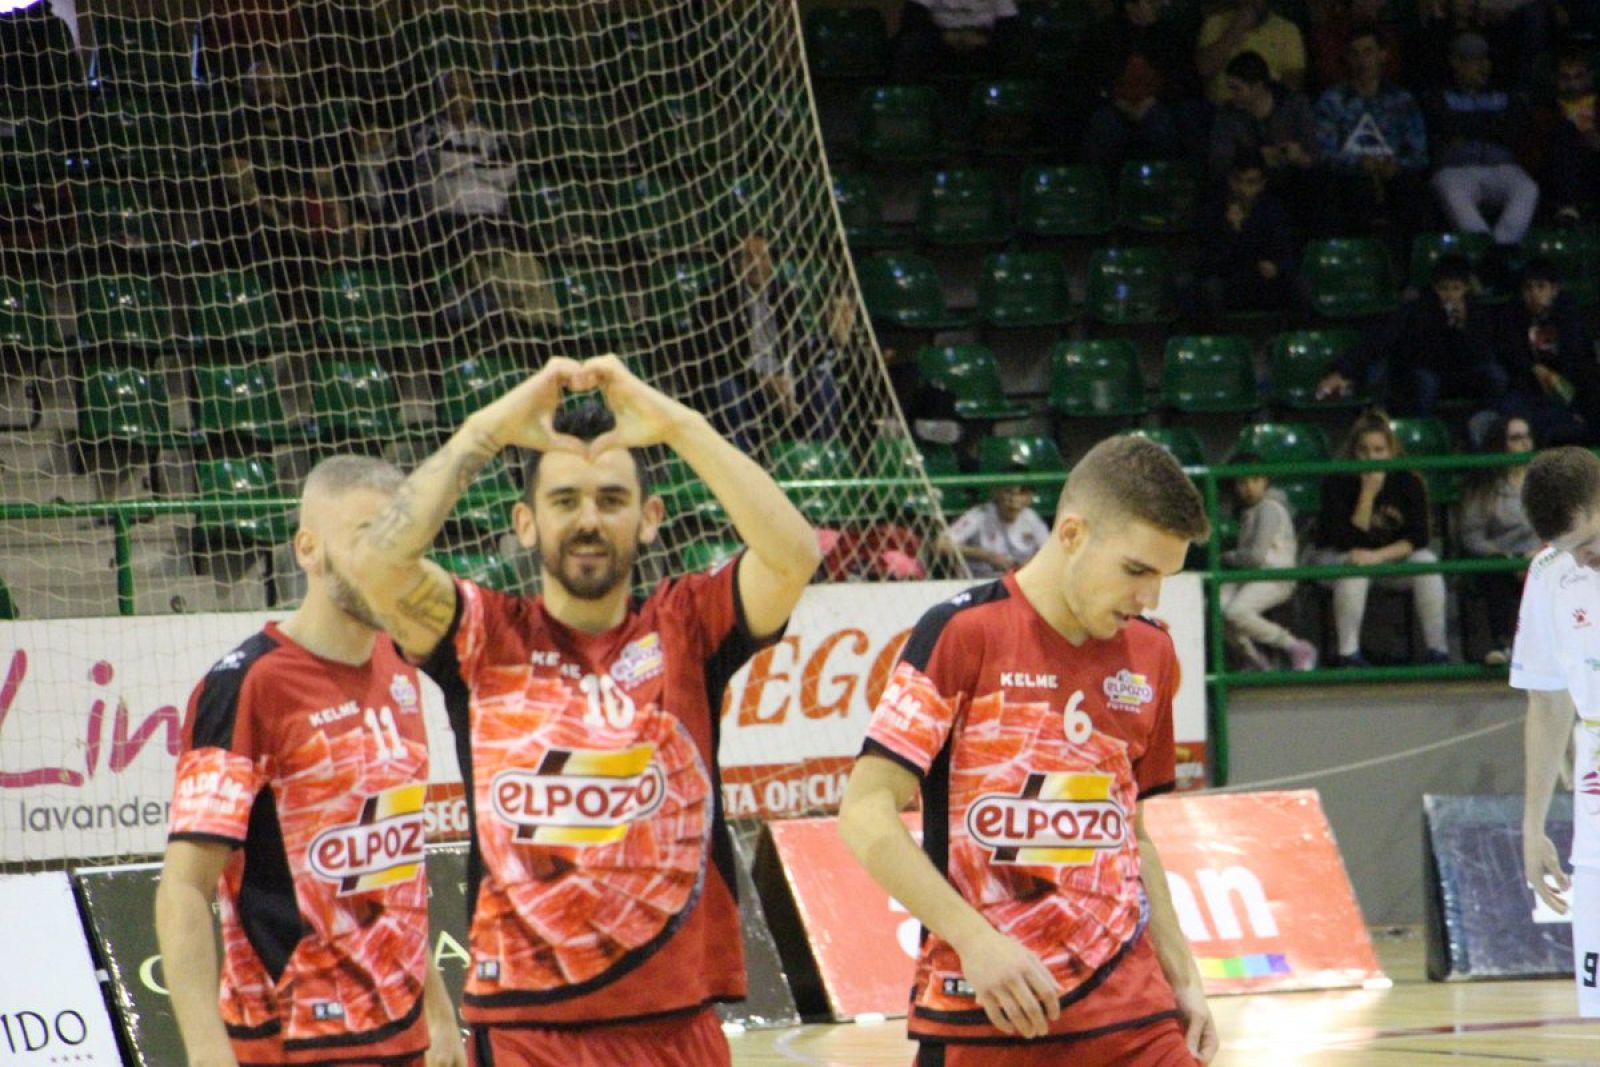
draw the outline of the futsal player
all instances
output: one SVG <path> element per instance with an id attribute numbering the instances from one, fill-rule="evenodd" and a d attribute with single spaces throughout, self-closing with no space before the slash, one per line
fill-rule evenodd
<path id="1" fill-rule="evenodd" d="M 722 820 L 716 759 L 720 702 L 727 680 L 756 650 L 776 639 L 821 559 L 815 533 L 764 470 L 715 433 L 705 418 L 647 385 L 610 355 L 581 363 L 559 358 L 473 416 L 409 478 L 392 505 L 369 529 L 353 573 L 400 647 L 441 685 L 454 729 L 472 819 L 470 965 L 463 1006 L 478 1067 L 714 1067 L 731 1062 L 713 1003 L 743 997 L 745 982 L 732 850 Z M 502 594 L 451 576 L 424 558 L 455 502 L 485 464 L 509 444 L 533 450 L 522 499 L 512 509 L 516 536 L 543 564 L 543 594 L 530 598 Z M 672 448 L 716 495 L 748 549 L 726 566 L 661 583 L 641 601 L 630 594 L 635 556 L 656 537 L 664 504 L 650 493 L 634 449 L 659 444 Z M 562 407 L 566 392 L 597 391 L 605 403 Z"/>
<path id="2" fill-rule="evenodd" d="M 1202 500 L 1175 460 L 1157 444 L 1132 436 L 1102 441 L 1073 468 L 1060 499 L 1052 535 L 1029 562 L 1001 580 L 971 588 L 924 614 L 876 708 L 842 803 L 839 832 L 875 880 L 924 924 L 907 1023 L 922 1067 L 1032 1067 L 1049 1064 L 1172 1067 L 1210 1061 L 1219 1044 L 1197 970 L 1174 913 L 1158 854 L 1143 828 L 1143 800 L 1174 789 L 1175 769 L 1172 702 L 1180 681 L 1172 638 L 1142 614 L 1156 607 L 1163 579 L 1181 570 L 1188 545 L 1209 535 Z M 899 816 L 920 786 L 923 804 L 923 843 L 919 850 Z"/>
<path id="3" fill-rule="evenodd" d="M 1510 685 L 1529 692 L 1525 734 L 1525 798 L 1522 829 L 1525 878 L 1539 899 L 1558 913 L 1570 912 L 1580 1015 L 1600 1018 L 1600 825 L 1600 646 L 1600 488 L 1600 458 L 1582 447 L 1561 447 L 1541 453 L 1529 465 L 1522 489 L 1522 502 L 1533 529 L 1546 546 L 1529 564 L 1511 662 Z M 1544 825 L 1569 739 L 1575 742 L 1572 875 L 1565 873 Z"/>
<path id="4" fill-rule="evenodd" d="M 403 477 L 392 466 L 366 457 L 340 456 L 320 462 L 306 479 L 293 546 L 308 583 L 304 602 L 284 622 L 267 625 L 216 663 L 192 692 L 186 719 L 155 914 L 163 967 L 190 1067 L 297 1065 L 462 1067 L 466 1056 L 453 1007 L 430 957 L 422 807 L 429 772 L 418 672 L 402 659 L 348 579 L 347 564 L 362 527 L 389 504 Z M 211 914 L 219 883 L 223 952 L 220 979 Z"/>

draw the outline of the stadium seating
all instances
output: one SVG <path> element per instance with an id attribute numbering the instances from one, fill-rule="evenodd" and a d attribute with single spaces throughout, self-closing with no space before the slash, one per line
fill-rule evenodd
<path id="1" fill-rule="evenodd" d="M 899 478 L 912 478 L 934 474 L 912 440 L 906 437 L 876 437 L 871 444 L 867 467 L 870 477 L 876 482 Z M 939 515 L 946 510 L 945 497 L 949 491 L 934 487 L 930 493 L 911 486 L 898 486 L 878 484 L 868 495 L 872 518 L 900 515 Z M 952 454 L 950 460 L 953 466 L 954 458 Z"/>
<path id="2" fill-rule="evenodd" d="M 1448 426 L 1442 419 L 1425 417 L 1398 417 L 1390 419 L 1390 425 L 1407 456 L 1443 456 L 1455 454 L 1456 449 Z M 1456 502 L 1460 498 L 1461 478 L 1459 473 L 1447 471 L 1422 472 L 1432 503 L 1437 506 L 1447 506 Z"/>
<path id="3" fill-rule="evenodd" d="M 1413 239 L 1410 252 L 1409 285 L 1420 292 L 1428 290 L 1434 265 L 1441 256 L 1452 253 L 1466 256 L 1483 288 L 1481 299 L 1504 299 L 1505 293 L 1496 288 L 1497 279 L 1483 269 L 1495 246 L 1489 234 L 1446 232 L 1434 233 L 1419 233 Z"/>
<path id="4" fill-rule="evenodd" d="M 1360 407 L 1370 402 L 1359 386 L 1346 398 L 1317 399 L 1317 386 L 1333 369 L 1340 356 L 1361 342 L 1359 331 L 1344 329 L 1287 331 L 1274 337 L 1269 346 L 1270 371 L 1273 394 L 1278 403 L 1291 410 L 1306 410 L 1316 408 Z"/>
<path id="5" fill-rule="evenodd" d="M 405 436 L 397 384 L 391 374 L 378 363 L 349 360 L 322 361 L 316 368 L 312 388 L 313 413 L 320 434 L 324 440 L 367 442 L 377 448 Z"/>
<path id="6" fill-rule="evenodd" d="M 1010 226 L 1000 197 L 996 176 L 990 171 L 979 169 L 956 169 L 927 172 L 923 177 L 917 210 L 917 232 L 924 242 L 939 245 L 996 244 L 1009 236 Z"/>
<path id="7" fill-rule="evenodd" d="M 479 541 L 511 530 L 510 510 L 518 495 L 518 489 L 503 454 L 498 456 L 479 473 L 467 491 L 457 502 L 447 521 L 450 530 Z"/>
<path id="8" fill-rule="evenodd" d="M 91 346 L 147 353 L 156 353 L 169 347 L 176 339 L 169 315 L 169 302 L 160 296 L 150 280 L 128 276 L 99 276 L 85 280 L 79 288 L 78 327 L 80 343 Z"/>
<path id="9" fill-rule="evenodd" d="M 0 279 L 0 347 L 19 350 L 31 356 L 38 356 L 47 351 L 60 348 L 64 343 L 49 306 L 45 287 L 38 282 L 6 277 Z"/>
<path id="10" fill-rule="evenodd" d="M 876 78 L 883 74 L 888 51 L 888 38 L 883 16 L 877 9 L 866 7 L 812 10 L 805 15 L 804 32 L 807 64 L 814 77 L 821 80 Z"/>
<path id="11" fill-rule="evenodd" d="M 679 562 L 683 571 L 694 572 L 711 570 L 738 555 L 745 548 L 741 542 L 729 540 L 718 541 L 694 541 L 681 545 L 678 549 Z"/>
<path id="12" fill-rule="evenodd" d="M 529 373 L 508 359 L 489 356 L 472 356 L 449 365 L 441 371 L 440 390 L 435 412 L 435 419 L 441 433 L 450 433 L 460 426 L 470 414 L 500 396 Z"/>
<path id="13" fill-rule="evenodd" d="M 268 499 L 282 495 L 272 459 L 260 456 L 199 459 L 194 463 L 198 501 L 214 500 L 228 502 Z M 243 546 L 270 549 L 288 542 L 294 531 L 289 511 L 234 513 L 219 515 L 198 507 L 199 516 L 194 531 L 197 547 L 208 549 Z"/>
<path id="14" fill-rule="evenodd" d="M 1024 234 L 1039 237 L 1078 237 L 1103 235 L 1111 230 L 1110 198 L 1101 170 L 1090 166 L 1038 166 L 1023 172 L 1019 187 L 1017 229 Z"/>
<path id="15" fill-rule="evenodd" d="M 991 349 L 979 344 L 925 345 L 917 353 L 918 369 L 923 379 L 940 385 L 954 397 L 956 414 L 963 419 L 999 420 L 1024 417 L 1030 410 L 1027 405 L 1009 400 L 1005 395 L 997 363 Z"/>
<path id="16" fill-rule="evenodd" d="M 1182 413 L 1243 413 L 1259 408 L 1261 401 L 1254 371 L 1250 340 L 1243 336 L 1221 335 L 1217 336 L 1175 336 L 1167 341 L 1163 370 L 1163 399 L 1167 406 Z"/>
<path id="17" fill-rule="evenodd" d="M 855 466 L 847 448 L 837 441 L 781 441 L 774 444 L 771 471 L 778 482 L 809 481 L 854 477 Z M 814 524 L 833 526 L 863 515 L 868 511 L 864 491 L 841 488 L 803 488 L 786 490 L 796 507 Z"/>
<path id="18" fill-rule="evenodd" d="M 1593 227 L 1534 227 L 1529 230 L 1521 246 L 1525 259 L 1540 257 L 1550 260 L 1560 277 L 1563 289 L 1571 293 L 1581 306 L 1592 309 L 1600 300 L 1600 231 Z"/>
<path id="19" fill-rule="evenodd" d="M 1199 202 L 1200 178 L 1194 167 L 1187 163 L 1164 161 L 1129 161 L 1123 167 L 1119 178 L 1117 214 L 1119 226 L 1141 233 L 1162 234 L 1185 232 L 1193 227 Z"/>
<path id="20" fill-rule="evenodd" d="M 1336 319 L 1369 317 L 1389 313 L 1398 305 L 1393 268 L 1387 251 L 1381 241 L 1365 238 L 1339 238 L 1307 242 L 1302 258 L 1302 274 L 1310 290 L 1313 309 L 1323 316 Z"/>
<path id="21" fill-rule="evenodd" d="M 320 281 L 319 304 L 321 314 L 318 322 L 329 341 L 356 349 L 388 351 L 396 347 L 415 346 L 422 340 L 412 313 L 407 289 L 390 273 L 377 269 L 335 269 L 324 274 Z"/>
<path id="22" fill-rule="evenodd" d="M 1233 453 L 1253 452 L 1264 462 L 1311 462 L 1329 459 L 1332 453 L 1324 428 L 1312 424 L 1266 422 L 1243 427 L 1235 443 Z M 1273 479 L 1273 486 L 1282 491 L 1297 518 L 1308 518 L 1316 515 L 1320 505 L 1320 475 L 1301 478 L 1278 477 Z"/>
<path id="23" fill-rule="evenodd" d="M 984 259 L 978 285 L 978 312 L 986 324 L 999 328 L 1056 326 L 1068 323 L 1074 316 L 1066 265 L 1059 255 L 1047 252 L 991 254 Z"/>
<path id="24" fill-rule="evenodd" d="M 611 270 L 574 270 L 558 273 L 553 282 L 560 310 L 562 331 L 569 336 L 605 342 L 628 341 L 639 337 L 635 316 L 630 309 L 620 281 Z"/>
<path id="25" fill-rule="evenodd" d="M 521 174 L 512 191 L 509 207 L 513 221 L 525 229 L 537 248 L 548 251 L 565 249 L 581 243 L 584 238 L 593 234 L 599 209 L 592 188 L 584 183 L 550 177 L 536 173 L 531 168 Z"/>
<path id="26" fill-rule="evenodd" d="M 984 473 L 1002 473 L 1020 469 L 1032 473 L 1065 473 L 1066 467 L 1055 441 L 1047 436 L 1022 434 L 1003 436 L 986 436 L 979 443 L 979 470 Z"/>
<path id="27" fill-rule="evenodd" d="M 1138 416 L 1150 410 L 1138 353 L 1130 342 L 1120 339 L 1062 341 L 1053 348 L 1051 363 L 1050 403 L 1053 410 L 1067 418 Z"/>
<path id="28" fill-rule="evenodd" d="M 848 243 L 854 248 L 866 249 L 886 246 L 894 241 L 884 221 L 881 199 L 870 178 L 856 174 L 836 174 L 833 179 L 832 190 Z"/>
<path id="29" fill-rule="evenodd" d="M 433 557 L 443 568 L 453 574 L 487 588 L 510 593 L 521 593 L 523 583 L 514 564 L 495 553 L 463 550 L 443 553 Z"/>
<path id="30" fill-rule="evenodd" d="M 881 161 L 931 161 L 942 155 L 942 137 L 940 121 L 941 103 L 937 92 L 929 86 L 879 86 L 863 90 L 857 120 L 856 148 L 870 159 Z"/>
<path id="31" fill-rule="evenodd" d="M 1001 80 L 974 84 L 968 98 L 968 118 L 977 150 L 984 155 L 1019 157 L 1038 156 L 1041 152 L 1040 135 L 1042 131 L 1043 110 L 1038 86 L 1029 80 Z"/>
<path id="32" fill-rule="evenodd" d="M 1086 309 L 1093 318 L 1106 325 L 1131 325 L 1170 322 L 1174 317 L 1174 285 L 1169 257 L 1164 249 L 1149 247 L 1105 248 L 1094 251 L 1089 262 L 1086 289 Z"/>
<path id="33" fill-rule="evenodd" d="M 197 305 L 190 317 L 191 337 L 208 352 L 218 355 L 231 355 L 249 350 L 274 348 L 285 340 L 284 319 L 269 277 L 257 271 L 230 271 L 201 275 L 195 278 Z"/>
<path id="34" fill-rule="evenodd" d="M 709 262 L 653 262 L 648 271 L 645 305 L 648 317 L 657 324 L 655 328 L 665 336 L 688 334 L 696 328 L 701 318 L 700 304 L 711 296 L 721 273 L 717 265 Z"/>
<path id="35" fill-rule="evenodd" d="M 311 440 L 316 437 L 316 428 L 300 420 L 290 420 L 282 403 L 282 388 L 271 362 L 263 360 L 249 363 L 202 363 L 192 369 L 192 414 L 195 432 L 225 443 L 247 440 L 260 447 Z"/>
<path id="36" fill-rule="evenodd" d="M 1192 427 L 1139 427 L 1124 432 L 1128 435 L 1141 437 L 1155 442 L 1163 446 L 1185 466 L 1200 466 L 1206 463 L 1204 449 L 1199 436 Z"/>
<path id="37" fill-rule="evenodd" d="M 867 256 L 856 265 L 865 303 L 872 318 L 881 324 L 913 329 L 950 329 L 971 326 L 975 321 L 974 315 L 952 312 L 947 308 L 939 280 L 931 264 L 924 258 L 913 254 L 884 254 Z"/>

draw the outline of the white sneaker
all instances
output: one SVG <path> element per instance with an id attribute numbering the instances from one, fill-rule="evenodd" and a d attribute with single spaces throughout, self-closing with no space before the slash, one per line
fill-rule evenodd
<path id="1" fill-rule="evenodd" d="M 1506 666 L 1509 662 L 1509 654 L 1507 650 L 1502 648 L 1495 648 L 1486 653 L 1483 659 L 1484 664 L 1490 666 Z"/>

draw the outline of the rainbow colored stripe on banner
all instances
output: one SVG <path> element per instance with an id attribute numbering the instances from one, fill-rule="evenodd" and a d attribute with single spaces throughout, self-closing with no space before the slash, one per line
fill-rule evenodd
<path id="1" fill-rule="evenodd" d="M 1219 958 L 1199 957 L 1197 961 L 1202 977 L 1207 979 L 1259 978 L 1292 973 L 1284 954 L 1268 953 Z"/>

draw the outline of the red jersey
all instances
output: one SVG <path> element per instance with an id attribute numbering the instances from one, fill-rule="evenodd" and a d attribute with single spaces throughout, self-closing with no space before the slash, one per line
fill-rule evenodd
<path id="1" fill-rule="evenodd" d="M 1072 645 L 1040 616 L 1009 577 L 967 591 L 929 611 L 915 627 L 871 720 L 864 752 L 892 759 L 922 778 L 924 848 L 936 867 L 991 924 L 1038 955 L 1056 978 L 1064 1011 L 1050 1033 L 1059 1038 L 1147 1024 L 1173 1015 L 1176 1003 L 1166 983 L 1118 971 L 1144 929 L 1147 907 L 1140 878 L 1134 820 L 1137 800 L 1172 789 L 1176 780 L 1171 702 L 1180 680 L 1172 639 L 1156 624 L 1135 620 L 1113 639 Z M 922 1041 L 1012 1041 L 989 1024 L 963 975 L 958 955 L 947 942 L 927 931 L 919 955 L 909 1017 L 909 1034 Z"/>
<path id="2" fill-rule="evenodd" d="M 382 635 L 368 664 L 350 666 L 318 658 L 271 623 L 211 667 L 190 698 L 169 825 L 170 839 L 212 841 L 238 847 L 222 876 L 219 895 L 224 949 L 220 1009 L 241 1064 L 305 1064 L 417 1055 L 430 1043 L 421 1004 L 429 945 L 422 814 L 429 766 L 418 676 Z"/>
<path id="3" fill-rule="evenodd" d="M 745 981 L 732 852 L 723 824 L 716 757 L 722 694 L 730 677 L 759 646 L 743 624 L 733 564 L 663 583 L 612 630 L 590 635 L 567 627 L 545 612 L 543 600 L 504 595 L 458 579 L 457 617 L 424 668 L 440 685 L 453 726 L 473 825 L 469 857 L 470 955 L 462 1015 L 474 1024 L 533 1023 L 547 1026 L 641 1019 L 744 997 Z"/>

